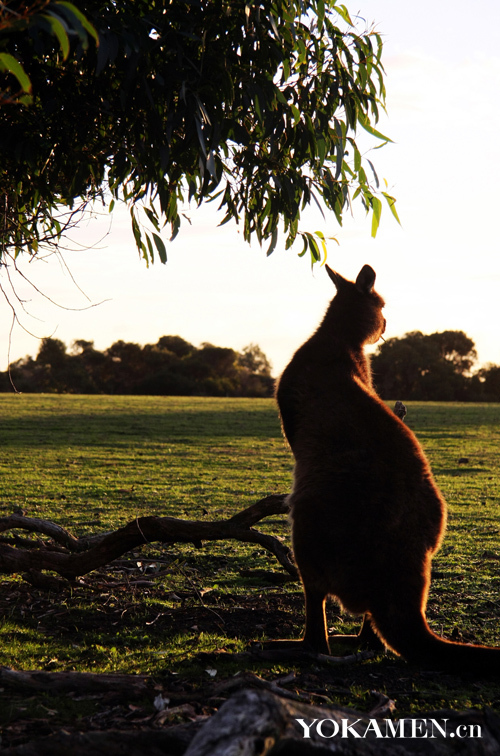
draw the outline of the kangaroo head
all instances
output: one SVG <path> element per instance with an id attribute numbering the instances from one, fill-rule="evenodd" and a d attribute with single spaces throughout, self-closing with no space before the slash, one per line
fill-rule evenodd
<path id="1" fill-rule="evenodd" d="M 359 272 L 355 282 L 349 281 L 326 265 L 327 273 L 337 289 L 337 293 L 332 302 L 331 307 L 336 316 L 336 320 L 341 323 L 346 338 L 352 342 L 351 346 L 375 343 L 385 331 L 386 321 L 382 314 L 382 309 L 385 303 L 383 299 L 374 289 L 376 275 L 374 270 L 368 265 L 364 265 Z"/>

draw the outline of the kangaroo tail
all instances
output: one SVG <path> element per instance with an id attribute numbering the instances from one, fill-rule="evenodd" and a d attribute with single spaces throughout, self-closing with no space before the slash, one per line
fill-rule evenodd
<path id="1" fill-rule="evenodd" d="M 462 644 L 446 640 L 436 635 L 429 627 L 422 611 L 411 612 L 391 609 L 379 608 L 371 613 L 373 627 L 388 647 L 411 663 L 460 674 L 491 676 L 500 676 L 500 648 L 494 648 L 477 645 Z"/>

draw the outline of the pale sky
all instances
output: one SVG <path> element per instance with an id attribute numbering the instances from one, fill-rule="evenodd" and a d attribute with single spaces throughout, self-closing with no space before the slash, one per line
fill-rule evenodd
<path id="1" fill-rule="evenodd" d="M 328 264 L 346 277 L 353 278 L 366 262 L 377 271 L 377 288 L 386 300 L 387 334 L 390 338 L 414 329 L 426 333 L 448 329 L 462 329 L 475 341 L 481 363 L 500 362 L 500 246 L 497 220 L 500 214 L 500 0 L 421 0 L 417 3 L 386 0 L 344 0 L 349 10 L 374 23 L 384 37 L 388 116 L 378 125 L 395 143 L 368 155 L 396 198 L 403 227 L 399 227 L 385 207 L 377 238 L 373 240 L 361 204 L 339 229 L 333 216 L 324 221 L 316 211 L 303 218 L 303 230 L 321 230 L 339 240 L 328 244 Z M 69 344 L 76 338 L 90 339 L 102 350 L 118 339 L 151 344 L 164 334 L 177 334 L 197 345 L 205 341 L 239 350 L 251 342 L 260 344 L 278 374 L 294 351 L 316 327 L 334 291 L 324 269 L 296 256 L 301 246 L 286 252 L 282 243 L 269 259 L 256 243 L 245 245 L 236 227 L 229 224 L 219 229 L 210 205 L 190 213 L 194 225 L 184 224 L 175 242 L 167 244 L 168 263 L 147 268 L 138 257 L 126 213 L 103 217 L 84 224 L 75 238 L 80 245 L 96 245 L 95 249 L 64 254 L 72 276 L 92 303 L 106 302 L 86 310 L 86 300 L 57 259 L 23 265 L 23 270 L 49 298 L 79 311 L 60 310 L 20 281 L 17 286 L 27 314 L 16 304 L 22 323 L 33 335 L 26 334 L 18 325 L 13 329 L 10 360 L 39 351 L 38 337 L 53 335 Z M 6 368 L 11 317 L 8 305 L 0 301 L 0 369 Z"/>

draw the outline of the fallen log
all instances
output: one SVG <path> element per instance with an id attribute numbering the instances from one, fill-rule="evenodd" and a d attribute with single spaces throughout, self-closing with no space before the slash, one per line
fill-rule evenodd
<path id="1" fill-rule="evenodd" d="M 338 756 L 449 756 L 459 753 L 463 756 L 483 756 L 500 753 L 500 718 L 490 710 L 482 712 L 472 710 L 461 712 L 446 710 L 432 711 L 405 720 L 363 713 L 333 705 L 326 707 L 312 706 L 265 689 L 253 688 L 237 691 L 211 718 L 202 718 L 180 725 L 148 727 L 125 731 L 116 730 L 81 732 L 60 731 L 50 736 L 2 750 L 2 756 L 86 756 L 90 754 L 108 756 L 194 756 L 311 756 L 334 753 Z"/>
<path id="2" fill-rule="evenodd" d="M 53 571 L 69 580 L 88 573 L 105 565 L 129 551 L 145 544 L 157 542 L 168 544 L 182 542 L 201 547 L 204 541 L 231 540 L 257 544 L 271 552 L 288 574 L 297 580 L 298 574 L 292 559 L 290 549 L 277 538 L 254 529 L 252 525 L 266 517 L 289 512 L 285 495 L 271 495 L 260 500 L 227 520 L 213 521 L 191 521 L 168 517 L 148 516 L 137 518 L 118 530 L 109 533 L 78 539 L 63 528 L 53 523 L 17 514 L 0 518 L 0 533 L 12 529 L 22 529 L 47 535 L 61 547 L 56 550 L 47 548 L 44 542 L 33 544 L 33 549 L 19 548 L 4 543 L 0 544 L 0 572 L 9 574 L 18 573 L 39 573 L 44 570 Z"/>
<path id="3" fill-rule="evenodd" d="M 121 692 L 128 698 L 139 698 L 152 690 L 149 678 L 144 675 L 118 674 L 112 673 L 58 672 L 49 672 L 42 670 L 22 671 L 0 666 L 0 687 L 6 686 L 10 688 L 28 693 L 40 691 L 53 694 L 60 693 L 73 693 L 77 695 Z"/>
<path id="4" fill-rule="evenodd" d="M 317 756 L 334 752 L 338 756 L 404 756 L 414 754 L 427 754 L 431 756 L 446 756 L 459 753 L 463 756 L 475 756 L 500 753 L 500 718 L 492 712 L 458 712 L 443 710 L 401 720 L 371 717 L 366 714 L 339 707 L 318 707 L 282 698 L 266 690 L 242 690 L 228 700 L 194 737 L 184 756 L 275 756 Z"/>

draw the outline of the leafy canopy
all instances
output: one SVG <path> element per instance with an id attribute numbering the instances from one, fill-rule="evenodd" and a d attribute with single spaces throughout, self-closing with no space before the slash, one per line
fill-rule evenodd
<path id="1" fill-rule="evenodd" d="M 224 214 L 222 223 L 234 220 L 243 224 L 244 238 L 267 242 L 269 255 L 276 246 L 280 224 L 289 248 L 299 235 L 315 262 L 325 250 L 325 236 L 299 230 L 301 213 L 312 201 L 334 213 L 339 225 L 349 204 L 358 198 L 372 215 L 372 234 L 376 234 L 384 196 L 397 219 L 394 198 L 381 191 L 372 163 L 368 172 L 354 137 L 359 124 L 381 144 L 388 140 L 374 128 L 385 100 L 381 37 L 374 29 L 357 30 L 345 6 L 333 0 L 199 0 L 160 2 L 153 0 L 79 0 L 73 3 L 41 0 L 27 4 L 20 1 L 0 4 L 0 65 L 4 70 L 0 116 L 0 167 L 1 239 L 3 254 L 17 255 L 22 249 L 36 255 L 43 240 L 59 240 L 73 211 L 100 198 L 112 210 L 117 200 L 128 203 L 136 243 L 147 261 L 168 256 L 160 232 L 168 224 L 172 239 L 178 234 L 186 202 L 216 201 Z"/>

